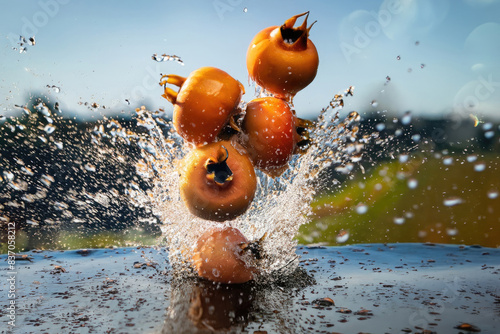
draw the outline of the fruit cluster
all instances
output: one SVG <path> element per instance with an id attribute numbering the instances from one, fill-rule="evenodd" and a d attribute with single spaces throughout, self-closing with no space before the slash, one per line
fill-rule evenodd
<path id="1" fill-rule="evenodd" d="M 173 124 L 180 136 L 194 147 L 181 162 L 179 168 L 181 197 L 192 214 L 204 219 L 221 222 L 233 219 L 245 212 L 251 204 L 258 186 L 254 167 L 275 178 L 287 169 L 289 161 L 308 141 L 306 126 L 308 122 L 297 118 L 289 103 L 297 93 L 311 83 L 316 75 L 319 61 L 315 46 L 308 37 L 312 25 L 307 27 L 308 12 L 291 17 L 281 26 L 273 26 L 260 31 L 251 42 L 247 52 L 247 68 L 251 79 L 264 89 L 269 96 L 255 99 L 247 103 L 245 111 L 240 109 L 241 96 L 245 93 L 243 85 L 224 71 L 211 67 L 205 67 L 195 70 L 186 78 L 175 75 L 163 75 L 160 84 L 165 87 L 163 96 L 174 105 Z M 207 231 L 199 240 L 193 260 L 199 275 L 212 280 L 227 283 L 240 283 L 251 280 L 256 269 L 246 263 L 242 257 L 248 253 L 251 258 L 258 256 L 255 243 L 249 243 L 239 230 L 229 227 L 223 227 Z M 306 15 L 302 26 L 294 27 L 297 18 Z M 171 89 L 167 84 L 179 86 L 178 92 Z"/>

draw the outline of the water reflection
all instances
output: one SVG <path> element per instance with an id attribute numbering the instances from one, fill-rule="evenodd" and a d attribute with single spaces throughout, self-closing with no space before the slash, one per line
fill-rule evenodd
<path id="1" fill-rule="evenodd" d="M 276 322 L 279 323 L 294 324 L 297 320 L 292 317 L 290 311 L 294 306 L 292 301 L 291 294 L 295 295 L 304 288 L 315 283 L 314 279 L 300 266 L 288 275 L 276 275 L 272 277 L 267 277 L 265 282 L 239 284 L 231 285 L 221 284 L 193 278 L 187 279 L 175 278 L 171 285 L 170 305 L 167 310 L 162 333 L 212 333 L 216 332 L 231 333 L 239 333 L 251 329 L 258 330 L 266 322 L 268 326 Z"/>

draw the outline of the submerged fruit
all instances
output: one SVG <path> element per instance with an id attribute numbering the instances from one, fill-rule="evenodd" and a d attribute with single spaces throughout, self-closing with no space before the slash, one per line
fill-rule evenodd
<path id="1" fill-rule="evenodd" d="M 230 227 L 217 227 L 209 230 L 200 237 L 197 242 L 193 257 L 193 264 L 199 276 L 216 282 L 237 284 L 246 282 L 252 280 L 257 269 L 245 261 L 251 261 L 252 257 L 244 248 L 249 242 L 238 229 Z"/>
<path id="2" fill-rule="evenodd" d="M 245 212 L 253 199 L 257 185 L 255 172 L 252 164 L 244 149 L 237 144 L 229 141 L 219 141 L 192 150 L 182 161 L 180 171 L 180 188 L 181 196 L 192 214 L 209 220 L 222 221 L 233 219 Z"/>
<path id="3" fill-rule="evenodd" d="M 249 154 L 254 165 L 265 172 L 274 176 L 280 174 L 286 167 L 296 148 L 297 142 L 301 139 L 296 130 L 298 121 L 287 103 L 280 99 L 272 97 L 265 97 L 252 100 L 247 104 L 246 113 L 242 126 L 243 135 L 242 141 Z"/>
<path id="4" fill-rule="evenodd" d="M 308 12 L 302 14 L 296 15 L 287 20 L 281 27 L 273 26 L 265 29 L 258 33 L 251 42 L 247 52 L 247 69 L 252 80 L 270 92 L 281 98 L 292 98 L 296 93 L 304 88 L 312 82 L 316 75 L 319 63 L 319 59 L 317 51 L 312 41 L 308 38 L 311 27 L 307 27 Z M 306 14 L 303 24 L 299 27 L 295 28 L 293 27 L 297 19 Z"/>
<path id="5" fill-rule="evenodd" d="M 186 141 L 196 144 L 213 142 L 224 126 L 230 122 L 231 118 L 238 110 L 237 108 L 244 90 L 243 85 L 224 71 L 211 67 L 203 67 L 194 71 L 186 78 L 175 75 L 163 75 L 160 85 L 165 85 L 163 97 L 170 101 L 174 106 L 173 115 L 173 123 L 176 130 Z M 165 84 L 171 84 L 181 87 L 177 93 Z"/>

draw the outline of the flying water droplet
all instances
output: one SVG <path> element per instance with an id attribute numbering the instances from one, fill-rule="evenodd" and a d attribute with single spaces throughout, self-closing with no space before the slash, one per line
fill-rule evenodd
<path id="1" fill-rule="evenodd" d="M 400 163 L 404 163 L 408 162 L 409 159 L 409 155 L 404 153 L 399 155 L 398 159 Z"/>
<path id="2" fill-rule="evenodd" d="M 401 225 L 405 222 L 405 218 L 403 217 L 395 217 L 393 220 L 395 224 L 400 225 Z"/>
<path id="3" fill-rule="evenodd" d="M 8 181 L 12 181 L 14 178 L 14 174 L 12 172 L 8 171 L 3 171 L 4 178 Z"/>
<path id="4" fill-rule="evenodd" d="M 483 124 L 482 127 L 483 131 L 488 131 L 493 129 L 493 124 L 491 122 L 487 122 Z"/>
<path id="5" fill-rule="evenodd" d="M 475 164 L 474 169 L 477 172 L 481 172 L 485 170 L 486 168 L 486 164 L 483 162 L 479 162 Z"/>
<path id="6" fill-rule="evenodd" d="M 446 157 L 443 157 L 443 164 L 446 165 L 452 165 L 453 161 L 453 158 L 448 156 L 444 156 Z"/>
<path id="7" fill-rule="evenodd" d="M 47 134 L 51 134 L 55 131 L 56 127 L 51 124 L 47 124 L 44 128 L 44 130 Z"/>
<path id="8" fill-rule="evenodd" d="M 446 231 L 447 235 L 450 236 L 456 236 L 458 233 L 458 229 L 456 228 L 447 228 Z"/>
<path id="9" fill-rule="evenodd" d="M 415 189 L 418 185 L 418 180 L 417 180 L 413 178 L 412 178 L 410 179 L 409 179 L 407 183 L 408 187 L 408 188 L 413 189 Z"/>
<path id="10" fill-rule="evenodd" d="M 386 127 L 384 123 L 378 123 L 376 126 L 376 130 L 380 132 L 384 130 Z"/>
<path id="11" fill-rule="evenodd" d="M 368 207 L 367 205 L 363 203 L 359 203 L 356 207 L 356 213 L 362 215 L 360 214 L 364 214 L 368 211 Z"/>
<path id="12" fill-rule="evenodd" d="M 342 230 L 337 234 L 336 239 L 337 243 L 344 243 L 348 240 L 350 236 L 349 232 L 345 230 Z"/>
<path id="13" fill-rule="evenodd" d="M 443 202 L 444 205 L 449 207 L 458 205 L 464 203 L 464 200 L 458 197 L 452 197 L 445 199 Z"/>
<path id="14" fill-rule="evenodd" d="M 41 102 L 36 105 L 35 104 L 35 109 L 43 115 L 47 117 L 49 117 L 51 116 L 49 108 L 44 104 Z"/>
<path id="15" fill-rule="evenodd" d="M 407 111 L 403 116 L 401 119 L 401 123 L 404 125 L 408 125 L 410 124 L 412 119 L 412 115 L 410 111 Z"/>
<path id="16" fill-rule="evenodd" d="M 184 66 L 184 64 L 180 57 L 175 55 L 169 55 L 165 54 L 159 55 L 155 53 L 152 55 L 152 59 L 155 61 L 159 62 L 174 61 Z"/>
<path id="17" fill-rule="evenodd" d="M 54 205 L 55 209 L 60 210 L 60 211 L 67 210 L 69 207 L 69 205 L 63 202 L 55 202 Z"/>
<path id="18" fill-rule="evenodd" d="M 60 150 L 63 149 L 63 142 L 59 141 L 54 141 L 54 145 Z"/>
<path id="19" fill-rule="evenodd" d="M 499 194 L 497 190 L 490 190 L 487 194 L 488 198 L 493 199 L 497 198 Z"/>
<path id="20" fill-rule="evenodd" d="M 484 133 L 485 138 L 490 139 L 494 137 L 494 131 L 491 130 Z"/>
<path id="21" fill-rule="evenodd" d="M 96 167 L 93 165 L 89 163 L 87 163 L 86 165 L 85 163 L 84 169 L 90 172 L 94 172 L 96 171 Z"/>
<path id="22" fill-rule="evenodd" d="M 475 155 L 468 155 L 466 159 L 467 159 L 468 162 L 475 162 L 477 160 L 477 156 Z"/>
<path id="23" fill-rule="evenodd" d="M 61 88 L 54 85 L 46 85 L 46 87 L 50 89 L 56 93 L 59 93 L 61 89 L 59 89 Z"/>

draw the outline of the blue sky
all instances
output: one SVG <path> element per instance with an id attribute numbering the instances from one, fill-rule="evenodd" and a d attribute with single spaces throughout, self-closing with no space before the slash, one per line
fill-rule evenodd
<path id="1" fill-rule="evenodd" d="M 160 96 L 163 91 L 158 84 L 160 73 L 185 75 L 202 66 L 213 66 L 221 68 L 242 82 L 246 88 L 245 101 L 254 98 L 254 89 L 249 85 L 245 61 L 246 51 L 253 36 L 264 27 L 281 24 L 290 16 L 310 10 L 310 21 L 318 20 L 309 34 L 319 51 L 320 65 L 315 82 L 297 94 L 294 103 L 300 117 L 315 117 L 336 93 L 355 85 L 354 96 L 346 100 L 346 111 L 356 110 L 362 112 L 386 109 L 397 117 L 409 110 L 416 114 L 430 117 L 476 115 L 481 118 L 500 118 L 500 0 L 433 0 L 287 1 L 285 6 L 283 1 L 241 0 L 141 1 L 87 1 L 65 0 L 13 1 L 0 0 L 2 11 L 0 15 L 0 113 L 7 116 L 20 112 L 13 106 L 28 104 L 32 93 L 45 95 L 51 103 L 59 102 L 64 114 L 82 119 L 94 119 L 110 114 L 130 115 L 135 108 L 143 104 L 152 109 L 163 108 L 171 113 L 172 106 Z M 184 65 L 174 61 L 156 62 L 151 57 L 154 53 L 180 56 Z M 25 45 L 26 53 L 20 53 L 19 35 L 27 38 L 35 36 L 36 45 Z M 84 104 L 98 103 L 101 107 L 97 110 L 92 110 Z M 52 86 L 60 87 L 60 92 L 55 91 Z"/>

